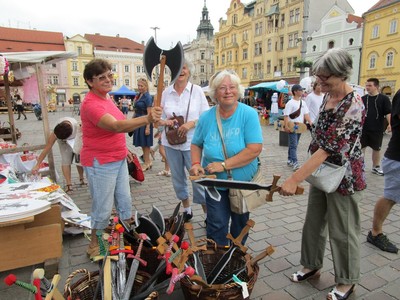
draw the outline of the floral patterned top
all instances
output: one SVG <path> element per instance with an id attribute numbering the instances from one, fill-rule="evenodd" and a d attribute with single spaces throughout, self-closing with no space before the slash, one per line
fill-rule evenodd
<path id="1" fill-rule="evenodd" d="M 366 184 L 364 168 L 364 159 L 361 150 L 360 138 L 365 117 L 365 110 L 363 102 L 359 94 L 351 92 L 342 99 L 334 109 L 325 109 L 326 103 L 328 98 L 327 94 L 321 106 L 317 123 L 313 125 L 313 137 L 309 148 L 311 153 L 315 152 L 320 148 L 331 154 L 325 161 L 338 165 L 344 165 L 347 160 L 351 160 L 349 166 L 337 190 L 341 195 L 351 195 L 356 191 L 360 191 L 366 188 Z M 349 155 L 353 147 L 355 142 L 357 142 L 350 156 Z"/>

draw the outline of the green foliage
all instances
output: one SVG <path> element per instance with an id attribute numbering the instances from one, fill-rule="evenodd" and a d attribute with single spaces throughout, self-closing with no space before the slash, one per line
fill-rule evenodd
<path id="1" fill-rule="evenodd" d="M 299 59 L 301 60 L 298 60 L 292 65 L 296 68 L 311 68 L 313 63 L 314 62 L 310 61 Z"/>

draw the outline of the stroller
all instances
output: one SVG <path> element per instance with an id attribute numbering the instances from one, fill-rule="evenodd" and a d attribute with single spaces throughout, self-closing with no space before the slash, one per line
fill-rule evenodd
<path id="1" fill-rule="evenodd" d="M 38 120 L 42 120 L 42 114 L 41 105 L 38 103 L 37 103 L 33 105 L 33 110 Z"/>

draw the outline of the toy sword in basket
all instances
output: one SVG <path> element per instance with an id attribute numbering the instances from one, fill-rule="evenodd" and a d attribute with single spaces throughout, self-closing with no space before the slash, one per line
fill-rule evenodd
<path id="1" fill-rule="evenodd" d="M 266 185 L 261 184 L 253 182 L 233 180 L 210 178 L 212 176 L 202 177 L 190 176 L 189 179 L 194 180 L 194 182 L 201 185 L 205 187 L 210 197 L 215 200 L 220 201 L 220 195 L 217 188 L 227 188 L 247 190 L 255 190 L 264 189 L 270 191 L 266 198 L 267 203 L 273 201 L 273 194 L 281 189 L 281 187 L 277 185 L 277 183 L 281 176 L 279 175 L 273 175 L 273 179 L 272 184 Z M 304 187 L 298 186 L 295 195 L 301 195 L 304 191 Z"/>

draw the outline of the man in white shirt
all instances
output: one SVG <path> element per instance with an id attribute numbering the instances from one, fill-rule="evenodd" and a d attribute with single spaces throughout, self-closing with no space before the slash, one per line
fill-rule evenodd
<path id="1" fill-rule="evenodd" d="M 318 116 L 320 107 L 322 104 L 323 99 L 324 95 L 321 91 L 321 87 L 320 83 L 314 81 L 313 86 L 313 92 L 308 95 L 305 100 L 306 103 L 309 110 L 309 115 L 312 122 L 314 123 L 316 119 Z"/>

